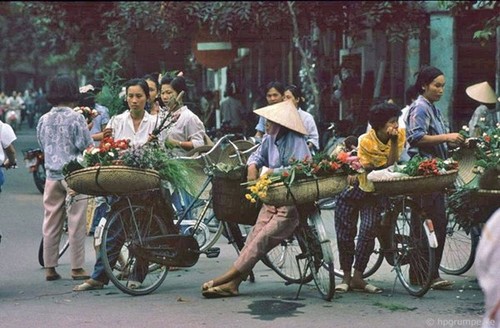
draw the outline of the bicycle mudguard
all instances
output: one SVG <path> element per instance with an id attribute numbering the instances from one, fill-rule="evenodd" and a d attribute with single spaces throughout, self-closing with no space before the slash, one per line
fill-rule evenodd
<path id="1" fill-rule="evenodd" d="M 163 265 L 181 267 L 190 267 L 197 263 L 201 252 L 200 252 L 198 243 L 194 237 L 190 235 L 185 236 L 183 235 L 172 234 L 168 235 L 158 236 L 142 239 L 142 242 L 133 242 L 130 249 L 134 254 L 147 260 Z"/>

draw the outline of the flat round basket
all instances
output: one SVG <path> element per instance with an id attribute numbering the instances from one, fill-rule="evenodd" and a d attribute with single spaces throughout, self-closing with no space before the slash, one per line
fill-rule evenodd
<path id="1" fill-rule="evenodd" d="M 458 170 L 450 170 L 443 174 L 435 176 L 416 176 L 382 180 L 372 181 L 375 187 L 375 191 L 380 194 L 389 195 L 420 194 L 425 193 L 436 192 L 444 189 L 447 187 L 452 186 L 456 179 L 458 174 Z"/>
<path id="2" fill-rule="evenodd" d="M 456 159 L 458 162 L 458 173 L 456 183 L 457 186 L 461 186 L 469 183 L 476 177 L 476 173 L 472 172 L 475 166 L 476 159 L 475 152 L 475 148 L 464 148 L 457 152 Z"/>
<path id="3" fill-rule="evenodd" d="M 160 184 L 160 177 L 157 171 L 153 170 L 136 168 L 124 166 L 98 166 L 78 170 L 71 173 L 66 177 L 68 187 L 79 193 L 98 196 L 103 195 L 120 195 L 159 188 Z"/>
<path id="4" fill-rule="evenodd" d="M 347 176 L 338 175 L 324 177 L 303 179 L 295 181 L 288 187 L 283 183 L 276 183 L 269 186 L 266 197 L 262 199 L 264 203 L 277 206 L 301 204 L 313 202 L 319 199 L 330 197 L 341 192 L 347 185 Z"/>

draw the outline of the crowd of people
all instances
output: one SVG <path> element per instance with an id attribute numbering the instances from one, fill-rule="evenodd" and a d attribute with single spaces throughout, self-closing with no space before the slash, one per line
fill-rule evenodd
<path id="1" fill-rule="evenodd" d="M 78 156 L 88 147 L 107 137 L 130 140 L 132 145 L 141 146 L 153 140 L 158 140 L 174 148 L 176 154 L 183 155 L 193 149 L 210 143 L 205 125 L 209 120 L 214 108 L 206 105 L 200 117 L 183 103 L 189 90 L 183 75 L 159 77 L 152 74 L 125 82 L 125 99 L 127 111 L 109 118 L 109 110 L 94 100 L 100 89 L 98 85 L 79 88 L 68 76 L 56 76 L 49 84 L 47 99 L 53 106 L 47 113 L 41 116 L 37 126 L 37 139 L 45 154 L 47 177 L 43 199 L 45 213 L 43 223 L 45 278 L 50 281 L 62 278 L 57 271 L 60 233 L 63 222 L 63 211 L 67 210 L 71 255 L 71 278 L 85 282 L 74 287 L 75 292 L 102 288 L 109 282 L 98 254 L 92 275 L 84 269 L 85 218 L 87 203 L 66 185 L 62 171 L 64 165 Z M 362 276 L 374 247 L 377 225 L 381 219 L 381 207 L 385 201 L 384 197 L 374 193 L 373 183 L 367 179 L 367 173 L 416 156 L 448 158 L 449 149 L 462 146 L 466 140 L 459 132 L 450 132 L 442 113 L 436 105 L 444 93 L 446 80 L 443 72 L 436 67 L 426 66 L 417 73 L 415 85 L 406 91 L 407 103 L 403 110 L 392 101 L 384 100 L 373 104 L 368 113 L 368 131 L 360 137 L 351 135 L 340 145 L 344 150 L 357 153 L 365 172 L 348 178 L 349 185 L 339 195 L 335 212 L 335 225 L 343 280 L 336 287 L 336 291 L 342 293 L 359 290 L 369 293 L 381 293 L 382 289 L 365 281 Z M 253 112 L 259 117 L 254 137 L 260 145 L 247 161 L 248 181 L 257 180 L 264 166 L 270 172 L 279 172 L 288 166 L 290 159 L 310 159 L 314 153 L 321 151 L 317 126 L 313 116 L 302 109 L 304 98 L 299 87 L 272 81 L 263 88 L 268 105 Z M 239 295 L 239 286 L 259 260 L 270 250 L 290 235 L 298 224 L 300 209 L 295 206 L 273 206 L 264 204 L 238 258 L 226 272 L 202 285 L 202 295 L 208 298 Z M 446 240 L 447 219 L 444 192 L 414 197 L 426 213 L 433 213 L 433 222 L 438 242 L 431 288 L 436 290 L 453 288 L 453 282 L 440 277 L 438 270 Z M 485 125 L 496 125 L 496 119 L 487 105 L 496 103 L 497 97 L 487 82 L 471 85 L 465 92 L 480 104 L 471 118 L 470 129 L 474 135 L 480 134 Z M 222 119 L 233 129 L 249 131 L 247 111 L 237 96 L 238 90 L 234 83 L 230 83 L 226 92 L 227 99 L 220 104 Z M 14 132 L 11 126 L 0 122 L 0 161 L 6 169 L 15 165 Z M 8 99 L 0 92 L 0 106 L 35 106 L 36 101 L 24 99 L 16 91 Z M 94 108 L 99 112 L 98 118 L 90 124 L 72 109 L 77 104 Z M 174 210 L 182 210 L 192 196 L 185 190 L 175 190 L 173 199 Z M 176 114 L 176 124 L 170 129 L 154 134 L 158 121 L 170 114 Z M 107 214 L 109 201 L 103 199 L 97 206 L 91 231 L 95 227 L 96 219 Z M 212 100 L 214 96 L 206 93 L 205 98 Z M 0 188 L 4 177 L 0 170 Z M 359 219 L 361 223 L 359 231 L 355 231 Z M 357 233 L 359 238 L 355 246 L 354 240 Z"/>

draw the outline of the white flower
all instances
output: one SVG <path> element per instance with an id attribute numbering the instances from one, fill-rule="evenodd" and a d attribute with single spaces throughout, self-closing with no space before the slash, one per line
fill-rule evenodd
<path id="1" fill-rule="evenodd" d="M 108 154 L 110 157 L 114 157 L 115 156 L 113 152 L 108 152 Z"/>
<path id="2" fill-rule="evenodd" d="M 463 125 L 462 128 L 464 131 L 469 131 L 469 127 L 467 125 Z"/>
<path id="3" fill-rule="evenodd" d="M 94 87 L 90 84 L 83 86 L 79 88 L 79 92 L 81 93 L 85 93 L 89 91 L 93 91 L 94 89 Z"/>
<path id="4" fill-rule="evenodd" d="M 99 153 L 99 149 L 98 148 L 94 148 L 91 150 L 91 154 L 95 154 Z"/>

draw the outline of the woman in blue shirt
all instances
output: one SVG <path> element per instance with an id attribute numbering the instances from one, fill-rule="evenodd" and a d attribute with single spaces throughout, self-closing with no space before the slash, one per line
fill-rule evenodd
<path id="1" fill-rule="evenodd" d="M 276 206 L 263 204 L 255 224 L 238 258 L 226 273 L 203 284 L 201 293 L 208 298 L 234 296 L 239 294 L 238 288 L 240 284 L 260 259 L 270 250 L 276 246 L 283 240 L 291 235 L 299 223 L 299 214 L 296 206 Z M 268 173 L 278 173 L 287 166 L 291 158 L 299 159 L 310 158 L 311 155 L 304 136 L 307 132 L 297 111 L 291 102 L 286 101 L 256 110 L 255 113 L 266 119 L 266 133 L 259 147 L 249 158 L 247 162 L 248 167 L 247 180 L 252 181 L 258 179 L 259 169 L 265 166 L 269 168 Z"/>
<path id="2" fill-rule="evenodd" d="M 419 71 L 415 85 L 416 90 L 419 94 L 418 98 L 410 105 L 407 129 L 407 141 L 410 146 L 408 153 L 412 157 L 418 154 L 424 157 L 438 157 L 445 160 L 448 156 L 448 146 L 457 147 L 465 141 L 464 137 L 458 133 L 449 133 L 442 114 L 440 110 L 435 107 L 434 103 L 440 100 L 444 92 L 445 80 L 443 72 L 437 68 L 430 66 L 426 66 Z M 426 213 L 431 213 L 438 242 L 438 246 L 435 253 L 435 263 L 433 275 L 433 281 L 431 285 L 432 289 L 448 289 L 454 284 L 439 277 L 439 266 L 442 257 L 446 235 L 447 220 L 444 195 L 441 191 L 430 194 L 421 196 L 416 198 Z M 413 282 L 417 284 L 420 282 L 415 278 Z"/>

